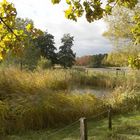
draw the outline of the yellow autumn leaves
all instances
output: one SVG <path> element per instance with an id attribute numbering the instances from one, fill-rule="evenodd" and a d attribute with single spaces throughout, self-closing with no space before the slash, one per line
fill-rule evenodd
<path id="1" fill-rule="evenodd" d="M 32 37 L 34 38 L 42 34 L 42 31 L 38 29 L 35 28 L 33 24 L 29 24 L 27 25 L 25 30 L 21 29 L 18 29 L 16 26 L 16 17 L 17 13 L 16 9 L 13 4 L 8 2 L 5 0 L 3 0 L 0 4 L 0 60 L 2 60 L 7 53 L 11 50 L 15 53 L 19 53 L 19 50 L 22 50 L 22 46 L 23 47 L 25 42 L 26 42 L 27 33 L 29 32 L 31 36 Z"/>

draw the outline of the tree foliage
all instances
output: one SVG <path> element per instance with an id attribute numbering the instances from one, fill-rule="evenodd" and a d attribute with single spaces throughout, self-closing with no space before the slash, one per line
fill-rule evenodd
<path id="1" fill-rule="evenodd" d="M 74 38 L 74 37 L 69 34 L 64 34 L 64 35 L 61 40 L 62 46 L 60 46 L 58 56 L 58 60 L 60 65 L 61 65 L 65 68 L 69 67 L 73 67 L 71 66 L 74 65 L 75 59 L 76 54 L 74 53 L 72 49 Z"/>
<path id="2" fill-rule="evenodd" d="M 132 30 L 133 37 L 135 41 L 135 44 L 140 44 L 140 8 L 139 6 L 139 11 L 136 12 L 134 18 L 133 19 L 135 24 L 133 29 Z"/>
<path id="3" fill-rule="evenodd" d="M 92 56 L 89 55 L 87 56 L 78 57 L 77 56 L 75 65 L 82 66 L 89 66 L 92 59 Z"/>
<path id="4" fill-rule="evenodd" d="M 108 26 L 108 30 L 104 33 L 104 36 L 108 37 L 111 41 L 112 40 L 122 41 L 122 39 L 127 41 L 128 42 L 133 42 L 135 44 L 140 44 L 140 40 L 139 36 L 140 32 L 140 3 L 138 3 L 135 8 L 131 9 L 123 8 L 125 7 L 120 7 L 118 6 L 114 8 L 111 15 L 106 17 L 105 20 Z"/>
<path id="5" fill-rule="evenodd" d="M 128 59 L 129 66 L 134 69 L 138 69 L 139 71 L 140 67 L 140 53 L 139 55 L 131 57 Z"/>
<path id="6" fill-rule="evenodd" d="M 32 20 L 19 18 L 16 18 L 15 22 L 15 26 L 17 30 L 23 30 L 26 34 L 26 40 L 24 40 L 24 43 L 23 41 L 25 47 L 23 49 L 22 47 L 22 52 L 19 53 L 15 55 L 12 50 L 9 50 L 5 56 L 4 60 L 2 61 L 2 65 L 6 66 L 13 65 L 19 66 L 20 64 L 20 67 L 28 69 L 32 70 L 36 68 L 38 61 L 40 58 L 40 52 L 39 48 L 36 48 L 34 42 L 34 40 L 31 33 L 26 31 L 26 26 L 30 24 L 31 25 L 33 25 L 34 24 Z"/>
<path id="7" fill-rule="evenodd" d="M 93 67 L 103 67 L 108 64 L 103 62 L 105 61 L 105 60 L 108 54 L 97 54 L 95 55 L 83 56 L 76 59 L 76 65 L 80 66 Z"/>
<path id="8" fill-rule="evenodd" d="M 138 68 L 138 66 L 140 62 L 139 58 L 140 40 L 140 2 L 138 2 L 134 9 L 129 9 L 122 7 L 115 7 L 112 12 L 112 15 L 106 17 L 105 20 L 106 21 L 108 25 L 108 29 L 107 32 L 104 33 L 104 36 L 108 37 L 110 40 L 116 43 L 115 45 L 118 46 L 117 51 L 115 52 L 110 53 L 107 59 L 107 61 L 116 64 L 114 65 L 126 66 L 130 66 L 133 68 Z M 128 47 L 125 47 L 126 46 Z M 111 61 L 112 59 L 112 62 Z"/>
<path id="9" fill-rule="evenodd" d="M 42 31 L 38 29 L 36 29 L 32 23 L 25 26 L 27 27 L 23 29 L 22 27 L 18 27 L 16 23 L 16 19 L 17 13 L 16 9 L 13 4 L 6 1 L 7 0 L 2 0 L 4 1 L 0 2 L 0 59 L 2 60 L 4 57 L 9 51 L 10 50 L 16 54 L 21 55 L 23 50 L 25 46 L 26 41 L 28 37 L 27 32 L 30 33 L 30 37 L 31 35 L 34 39 L 35 38 L 39 35 L 42 34 Z M 24 24 L 22 25 L 25 27 Z"/>
<path id="10" fill-rule="evenodd" d="M 92 22 L 96 20 L 100 19 L 106 15 L 108 15 L 112 14 L 112 9 L 114 9 L 114 7 L 119 6 L 125 7 L 126 14 L 124 14 L 123 18 L 127 19 L 125 20 L 121 20 L 119 21 L 123 21 L 121 25 L 123 25 L 123 26 L 118 25 L 120 24 L 115 25 L 115 35 L 121 35 L 130 39 L 136 44 L 140 44 L 140 16 L 139 5 L 138 0 L 107 0 L 103 3 L 102 0 L 78 0 L 80 1 L 74 0 L 66 0 L 67 6 L 68 4 L 68 8 L 65 12 L 65 14 L 66 18 L 71 19 L 75 21 L 77 21 L 78 17 L 85 15 L 88 22 Z M 3 0 L 0 4 L 0 60 L 2 60 L 9 51 L 15 52 L 13 53 L 22 57 L 24 49 L 27 45 L 29 41 L 29 37 L 30 35 L 30 39 L 34 39 L 40 37 L 38 36 L 43 36 L 43 32 L 40 30 L 34 27 L 34 25 L 31 21 L 29 24 L 24 23 L 24 21 L 20 21 L 23 25 L 19 27 L 16 22 L 17 18 L 17 13 L 16 9 L 12 3 L 7 2 L 7 0 Z M 56 59 L 55 60 L 52 56 L 54 49 L 51 50 L 52 54 L 47 55 L 48 59 L 52 59 L 52 63 L 55 63 Z M 128 25 L 124 33 L 122 35 L 120 29 L 124 29 L 125 26 L 127 22 L 127 26 Z M 58 4 L 61 0 L 52 0 L 53 5 L 54 4 Z M 129 9 L 134 12 L 129 13 Z M 42 56 L 46 56 L 46 54 L 41 53 L 44 55 Z M 120 16 L 121 18 L 121 14 L 117 16 L 119 17 Z M 126 20 L 125 25 L 124 23 Z"/>
<path id="11" fill-rule="evenodd" d="M 132 66 L 134 68 L 132 65 L 134 65 L 131 63 L 135 62 L 130 60 L 134 60 L 135 57 L 136 59 L 140 51 L 140 47 L 138 46 L 133 46 L 129 45 L 131 46 L 127 46 L 117 49 L 116 49 L 110 53 L 108 55 L 104 62 L 106 65 L 115 66 L 126 66 L 124 67 L 128 66 Z M 137 58 L 136 60 L 138 60 Z"/>
<path id="12" fill-rule="evenodd" d="M 43 32 L 45 33 L 34 40 L 35 42 L 35 46 L 40 49 L 41 53 L 42 56 L 51 61 L 53 65 L 57 63 L 57 56 L 55 52 L 56 49 L 54 40 L 54 36 L 46 32 Z"/>
<path id="13" fill-rule="evenodd" d="M 77 21 L 77 19 L 85 14 L 85 16 L 88 22 L 92 22 L 96 20 L 98 20 L 102 18 L 107 15 L 111 15 L 114 8 L 115 7 L 120 6 L 118 7 L 122 7 L 126 9 L 133 10 L 138 3 L 140 1 L 136 0 L 108 0 L 104 1 L 100 0 L 66 0 L 67 6 L 68 4 L 68 8 L 69 9 L 65 10 L 65 17 L 72 20 Z M 136 13 L 134 13 L 133 17 L 133 23 L 131 24 L 135 24 L 130 26 L 133 37 L 134 41 L 136 44 L 140 43 L 140 36 L 139 38 L 140 30 L 140 19 L 139 14 L 140 16 L 140 11 Z M 53 5 L 54 4 L 57 4 L 61 2 L 61 0 L 52 0 Z M 126 13 L 127 17 L 131 16 L 131 14 L 127 15 Z M 118 30 L 115 24 L 115 28 L 116 28 L 118 32 Z M 121 16 L 121 11 L 119 11 L 119 12 Z M 120 29 L 119 32 L 121 31 Z M 115 33 L 117 33 L 116 31 Z M 123 35 L 125 35 L 124 33 Z M 138 8 L 139 10 L 139 7 Z M 128 29 L 129 31 L 129 28 Z"/>
<path id="14" fill-rule="evenodd" d="M 19 30 L 15 28 L 15 24 L 17 12 L 12 3 L 10 3 L 5 0 L 3 0 L 0 4 L 0 59 L 4 59 L 3 58 L 5 55 L 9 50 L 13 50 L 15 53 L 19 53 L 21 51 L 21 47 L 24 47 L 24 43 L 23 45 L 22 42 L 26 36 L 23 30 Z"/>
<path id="15" fill-rule="evenodd" d="M 92 58 L 91 65 L 90 63 L 91 67 L 103 67 L 104 66 L 103 61 L 107 56 L 107 54 L 96 54 L 98 55 L 93 55 Z"/>
<path id="16" fill-rule="evenodd" d="M 40 70 L 50 68 L 52 67 L 52 63 L 51 60 L 46 59 L 46 57 L 42 57 L 42 55 L 40 59 L 38 62 L 37 66 L 37 70 L 38 70 L 42 69 Z"/>
<path id="17" fill-rule="evenodd" d="M 120 5 L 131 9 L 134 8 L 138 1 L 139 0 L 106 0 L 104 4 L 102 1 L 103 0 L 66 0 L 67 6 L 68 4 L 68 8 L 69 9 L 65 10 L 65 14 L 66 18 L 71 19 L 75 21 L 77 21 L 77 18 L 82 16 L 84 13 L 88 22 L 93 22 L 95 20 L 101 19 L 104 15 L 109 14 L 111 14 L 111 12 L 114 6 L 116 5 Z M 57 4 L 61 2 L 61 0 L 51 0 L 53 4 Z"/>

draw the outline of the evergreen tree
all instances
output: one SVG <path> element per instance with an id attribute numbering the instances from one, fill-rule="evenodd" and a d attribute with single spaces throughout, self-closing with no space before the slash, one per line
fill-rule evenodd
<path id="1" fill-rule="evenodd" d="M 70 36 L 70 34 L 64 34 L 64 35 L 61 40 L 61 43 L 64 45 L 60 46 L 59 50 L 58 57 L 59 64 L 65 68 L 69 67 L 73 67 L 71 66 L 74 65 L 75 59 L 76 54 L 74 53 L 72 49 L 74 38 L 73 36 Z"/>
<path id="2" fill-rule="evenodd" d="M 54 40 L 54 36 L 46 32 L 44 34 L 35 39 L 35 45 L 39 48 L 40 48 L 41 51 L 41 55 L 49 60 L 51 60 L 52 65 L 56 64 L 57 62 L 57 56 L 55 52 L 56 48 L 54 45 L 55 44 Z"/>

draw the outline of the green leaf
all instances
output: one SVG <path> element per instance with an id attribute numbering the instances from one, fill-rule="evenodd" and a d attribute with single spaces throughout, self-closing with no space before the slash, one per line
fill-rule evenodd
<path id="1" fill-rule="evenodd" d="M 51 0 L 53 4 L 56 4 L 60 3 L 61 0 Z"/>
<path id="2" fill-rule="evenodd" d="M 106 5 L 105 10 L 107 14 L 111 14 L 112 10 L 112 6 L 108 5 Z"/>
<path id="3" fill-rule="evenodd" d="M 71 1 L 70 0 L 66 0 L 66 3 L 69 5 L 71 5 Z"/>
<path id="4" fill-rule="evenodd" d="M 32 24 L 28 24 L 26 27 L 26 29 L 29 33 L 33 28 L 33 25 Z"/>

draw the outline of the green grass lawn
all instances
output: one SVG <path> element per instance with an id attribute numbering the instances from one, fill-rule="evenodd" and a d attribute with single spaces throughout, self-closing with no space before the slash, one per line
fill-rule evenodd
<path id="1" fill-rule="evenodd" d="M 131 113 L 123 115 L 114 116 L 113 119 L 113 127 L 112 131 L 109 131 L 108 128 L 108 122 L 106 118 L 102 120 L 99 121 L 91 119 L 89 121 L 87 118 L 88 132 L 88 136 L 89 140 L 140 140 L 140 112 L 134 112 L 136 113 Z M 79 132 L 79 121 L 71 126 L 67 127 L 64 129 L 63 130 L 59 129 L 54 130 L 54 129 L 38 131 L 31 132 L 27 132 L 23 134 L 13 135 L 4 136 L 0 138 L 0 140 L 78 140 L 80 139 Z"/>

